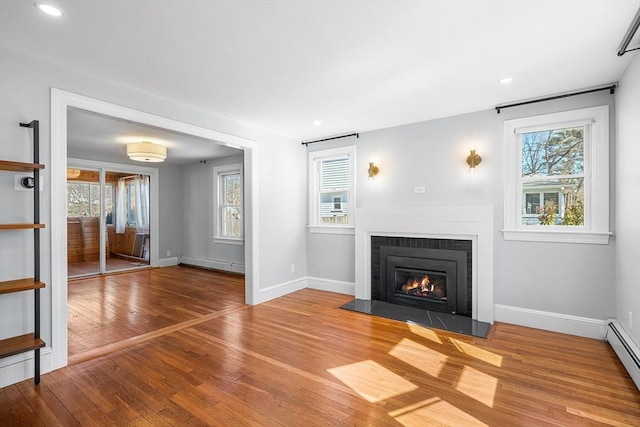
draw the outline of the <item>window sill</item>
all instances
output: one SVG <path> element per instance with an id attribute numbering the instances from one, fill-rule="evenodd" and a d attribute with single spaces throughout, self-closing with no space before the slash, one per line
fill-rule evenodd
<path id="1" fill-rule="evenodd" d="M 214 237 L 214 243 L 222 244 L 237 245 L 244 245 L 244 240 L 242 239 L 222 238 L 218 237 Z"/>
<path id="2" fill-rule="evenodd" d="M 609 237 L 613 234 L 609 232 L 567 231 L 535 230 L 508 230 L 504 229 L 502 230 L 505 241 L 523 241 L 542 242 L 565 243 L 596 244 L 600 244 L 605 245 L 609 243 Z"/>
<path id="3" fill-rule="evenodd" d="M 317 225 L 313 226 L 309 225 L 308 228 L 309 232 L 313 233 L 328 234 L 355 235 L 355 226 L 319 226 Z"/>

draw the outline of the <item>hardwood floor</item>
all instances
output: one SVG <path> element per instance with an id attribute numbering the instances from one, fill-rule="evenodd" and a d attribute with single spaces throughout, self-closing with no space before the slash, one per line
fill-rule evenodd
<path id="1" fill-rule="evenodd" d="M 186 267 L 148 269 L 130 273 L 74 280 L 68 284 L 68 311 L 69 355 L 72 361 L 74 356 L 130 338 L 145 334 L 228 308 L 244 304 L 244 280 L 243 276 Z"/>
<path id="2" fill-rule="evenodd" d="M 154 325 L 165 330 L 155 334 L 144 320 L 138 327 L 149 338 L 113 352 L 43 375 L 39 387 L 28 381 L 0 389 L 0 425 L 202 425 L 311 426 L 342 425 L 377 426 L 480 425 L 503 426 L 588 426 L 595 425 L 640 426 L 640 394 L 608 345 L 604 342 L 499 323 L 495 325 L 486 340 L 438 331 L 339 309 L 351 296 L 307 289 L 254 307 L 241 304 L 242 289 L 220 281 L 216 273 L 177 267 L 141 272 L 113 277 L 120 279 L 131 275 L 142 293 L 145 286 L 170 289 L 175 298 L 147 313 Z M 130 333 L 141 333 L 125 329 L 121 338 L 135 339 Z M 190 300 L 198 300 L 198 307 L 186 307 Z M 226 285 L 232 292 L 217 292 Z M 113 310 L 125 301 L 113 302 Z M 140 312 L 134 318 L 145 318 Z"/>
<path id="3" fill-rule="evenodd" d="M 88 275 L 94 275 L 99 274 L 100 268 L 100 262 L 96 260 L 97 261 L 90 261 L 68 262 L 67 267 L 68 277 L 72 278 L 77 276 Z M 106 271 L 109 272 L 129 269 L 130 270 L 148 266 L 150 262 L 139 262 L 115 257 L 111 257 L 106 260 Z"/>

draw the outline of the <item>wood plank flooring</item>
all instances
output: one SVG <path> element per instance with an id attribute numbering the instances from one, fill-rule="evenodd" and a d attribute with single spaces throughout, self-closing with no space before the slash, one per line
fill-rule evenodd
<path id="1" fill-rule="evenodd" d="M 69 356 L 72 357 L 90 350 L 167 327 L 227 308 L 244 305 L 244 280 L 243 276 L 186 267 L 148 269 L 129 273 L 74 280 L 68 284 L 68 308 Z"/>
<path id="2" fill-rule="evenodd" d="M 69 262 L 67 266 L 68 277 L 72 278 L 84 275 L 95 275 L 99 274 L 100 268 L 100 263 L 97 259 L 92 261 L 87 261 Z M 122 270 L 131 270 L 144 267 L 149 265 L 149 261 L 143 262 L 134 261 L 115 257 L 111 257 L 106 260 L 106 271 L 110 272 Z"/>
<path id="3" fill-rule="evenodd" d="M 159 327 L 189 321 L 184 328 L 172 329 L 134 345 L 43 375 L 39 387 L 28 381 L 0 389 L 0 425 L 124 425 L 317 426 L 340 425 L 371 426 L 489 425 L 494 426 L 640 426 L 640 394 L 606 342 L 498 323 L 492 329 L 487 340 L 438 331 L 339 309 L 351 296 L 307 289 L 254 307 L 240 304 L 242 288 L 226 285 L 235 291 L 225 293 L 214 290 L 221 279 L 213 272 L 177 267 L 146 272 L 150 288 L 155 281 L 173 290 L 178 308 L 195 298 L 200 305 L 185 309 L 184 317 L 149 321 Z M 155 312 L 148 312 L 152 319 L 161 318 L 164 310 L 172 311 L 168 301 Z M 144 288 L 146 278 L 134 273 L 115 277 L 135 276 L 132 281 Z M 131 338 L 130 331 L 125 328 L 122 338 Z M 204 289 L 191 286 L 198 281 Z"/>

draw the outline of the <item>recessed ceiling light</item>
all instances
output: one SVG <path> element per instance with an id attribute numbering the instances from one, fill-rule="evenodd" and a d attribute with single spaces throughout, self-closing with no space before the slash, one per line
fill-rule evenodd
<path id="1" fill-rule="evenodd" d="M 322 125 L 322 121 L 318 120 L 314 120 L 312 124 L 315 126 L 319 126 Z"/>
<path id="2" fill-rule="evenodd" d="M 505 77 L 501 79 L 498 81 L 502 84 L 507 84 L 512 82 L 513 80 L 513 78 L 511 77 Z"/>
<path id="3" fill-rule="evenodd" d="M 34 6 L 44 13 L 51 16 L 58 17 L 62 16 L 64 14 L 63 13 L 62 9 L 56 7 L 49 4 L 39 3 L 35 3 Z"/>

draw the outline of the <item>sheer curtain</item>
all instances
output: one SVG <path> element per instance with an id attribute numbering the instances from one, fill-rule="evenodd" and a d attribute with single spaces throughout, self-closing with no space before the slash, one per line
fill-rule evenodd
<path id="1" fill-rule="evenodd" d="M 126 183 L 124 178 L 118 179 L 117 192 L 116 215 L 115 219 L 116 225 L 116 234 L 124 234 L 127 221 L 126 202 Z"/>
<path id="2" fill-rule="evenodd" d="M 150 181 L 149 176 L 143 175 L 136 175 L 134 179 L 136 202 L 136 207 L 135 211 L 137 232 L 148 234 L 149 232 L 149 206 L 150 192 L 149 183 Z"/>

